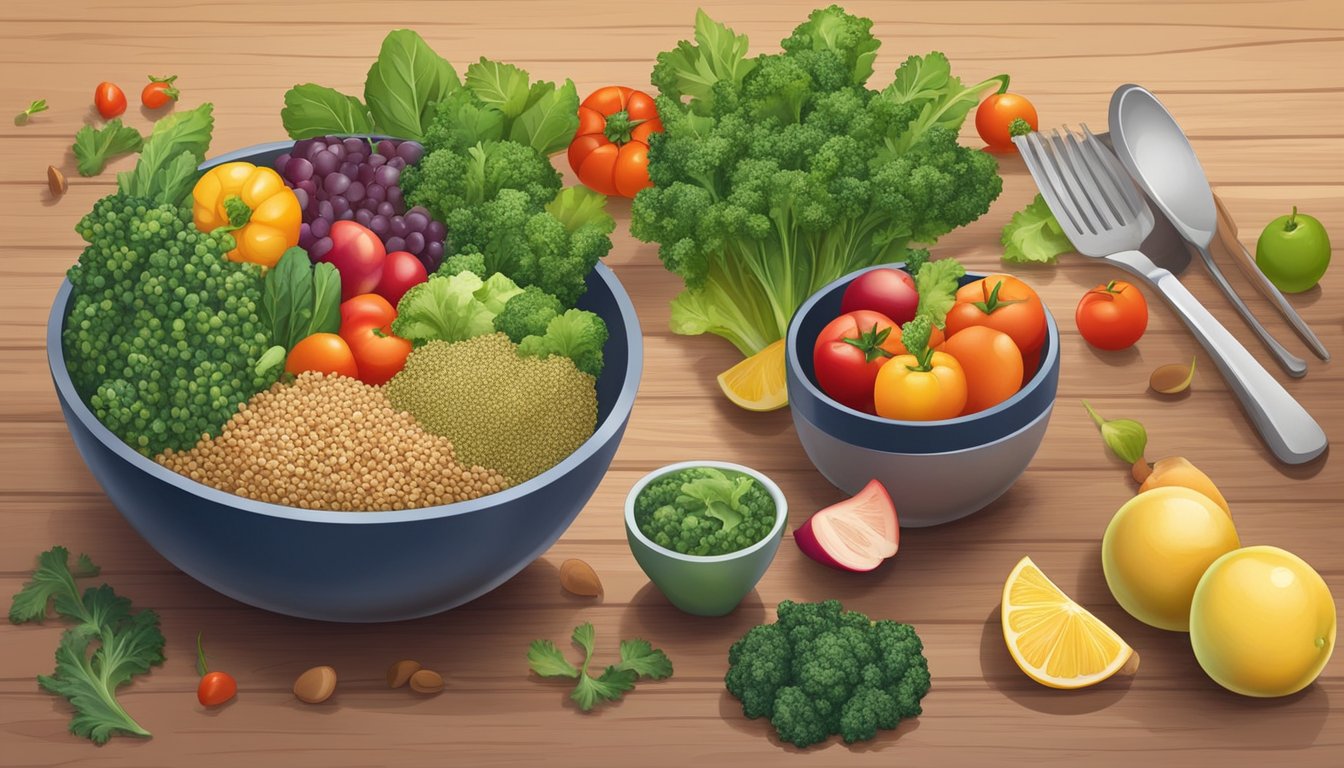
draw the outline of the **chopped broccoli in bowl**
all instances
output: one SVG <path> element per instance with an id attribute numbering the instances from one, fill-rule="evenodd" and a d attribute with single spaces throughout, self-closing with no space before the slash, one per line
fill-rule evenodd
<path id="1" fill-rule="evenodd" d="M 654 544 L 681 554 L 697 556 L 717 556 L 739 551 L 758 543 L 769 535 L 776 521 L 776 505 L 769 490 L 746 473 L 712 467 L 690 467 L 670 472 L 649 482 L 638 494 L 634 502 L 634 518 L 641 532 Z"/>

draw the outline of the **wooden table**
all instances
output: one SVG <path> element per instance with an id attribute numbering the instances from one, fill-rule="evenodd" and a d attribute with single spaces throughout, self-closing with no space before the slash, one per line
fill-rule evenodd
<path id="1" fill-rule="evenodd" d="M 388 28 L 413 26 L 459 67 L 480 55 L 511 61 L 546 79 L 573 77 L 581 94 L 610 82 L 644 85 L 655 54 L 690 36 L 695 3 L 273 2 L 8 2 L 0 10 L 0 104 L 6 115 L 43 96 L 53 107 L 24 128 L 0 120 L 0 478 L 0 594 L 17 592 L 37 553 L 57 543 L 92 554 L 117 590 L 162 613 L 168 662 L 120 693 L 125 705 L 155 735 L 149 742 L 122 737 L 99 749 L 66 733 L 68 705 L 36 688 L 34 674 L 50 671 L 59 626 L 0 626 L 0 765 L 198 766 L 573 765 L 1018 765 L 1344 765 L 1344 654 L 1337 655 L 1315 686 L 1284 700 L 1250 700 L 1225 692 L 1201 673 L 1184 635 L 1148 629 L 1117 608 L 1103 581 L 1098 552 L 1105 523 L 1134 490 L 1126 468 L 1110 458 L 1078 401 L 1088 397 L 1104 415 L 1135 417 L 1148 425 L 1151 457 L 1184 454 L 1215 478 L 1232 505 L 1243 542 L 1276 544 L 1306 557 L 1344 599 L 1344 473 L 1330 456 L 1300 469 L 1274 463 L 1193 338 L 1153 296 L 1150 329 L 1135 349 L 1103 354 L 1084 345 L 1071 318 L 1081 292 L 1118 274 L 1071 257 L 1055 266 L 1016 270 L 1038 289 L 1059 320 L 1064 347 L 1058 406 L 1033 466 L 1004 497 L 969 520 L 935 529 L 906 530 L 895 561 L 866 576 L 833 572 L 806 560 L 788 540 L 758 588 L 729 618 L 697 620 L 672 609 L 632 561 L 622 529 L 621 500 L 637 476 L 663 463 L 703 457 L 744 462 L 774 476 L 789 497 L 793 525 L 841 496 L 808 464 L 785 411 L 757 415 L 736 410 L 720 395 L 713 377 L 738 359 L 721 339 L 676 337 L 667 330 L 668 302 L 681 287 L 648 246 L 627 236 L 628 204 L 612 204 L 620 224 L 610 262 L 636 301 L 645 332 L 646 365 L 639 401 L 611 471 L 575 524 L 545 556 L 495 592 L 463 608 L 425 620 L 382 626 L 328 625 L 274 615 L 227 600 L 179 572 L 142 542 L 110 505 L 74 451 L 52 393 L 41 341 L 50 300 L 81 245 L 71 226 L 131 163 L 123 159 L 95 180 L 77 177 L 69 147 L 75 128 L 92 117 L 89 92 L 100 79 L 118 80 L 134 98 L 144 74 L 179 74 L 185 105 L 214 101 L 216 151 L 280 137 L 281 94 L 293 83 L 313 80 L 355 93 Z M 1178 117 L 1251 246 L 1262 225 L 1294 204 L 1322 219 L 1336 237 L 1336 266 L 1323 285 L 1292 300 L 1335 355 L 1344 355 L 1344 87 L 1344 5 L 1318 2 L 853 2 L 884 42 L 873 83 L 882 86 L 905 55 L 942 49 L 967 82 L 1005 71 L 1039 108 L 1044 124 L 1104 124 L 1109 92 L 1123 81 L 1150 86 Z M 925 642 L 935 684 L 922 716 L 853 749 L 833 741 L 801 753 L 774 740 L 765 721 L 747 721 L 722 685 L 728 645 L 785 600 L 840 599 L 854 609 L 915 624 Z M 1136 680 L 1073 693 L 1046 690 L 1021 675 L 1003 648 L 997 610 L 1003 578 L 1024 553 L 1141 651 L 1144 665 Z M 665 649 L 677 665 L 674 679 L 644 685 L 618 705 L 584 716 L 565 703 L 565 687 L 529 677 L 523 656 L 530 638 L 563 638 L 583 620 L 596 624 L 601 649 L 637 634 Z M 1018 159 L 1003 161 L 1004 194 L 982 220 L 945 238 L 935 250 L 983 271 L 999 267 L 998 230 L 1035 192 Z M 753 51 L 773 50 L 813 3 L 715 3 L 711 14 L 751 36 Z M 1308 377 L 1287 384 L 1335 439 L 1344 439 L 1344 376 L 1338 364 L 1312 360 Z M 195 702 L 192 638 L 204 629 L 216 664 L 238 676 L 243 690 L 231 707 L 205 713 Z M 433 699 L 384 688 L 385 666 L 409 656 L 447 673 L 448 690 Z M 297 672 L 320 662 L 338 667 L 342 687 L 333 702 L 318 708 L 297 703 L 288 690 Z M 1191 395 L 1169 400 L 1145 391 L 1151 369 L 1195 354 L 1200 364 Z M 568 598 L 558 589 L 557 565 L 570 556 L 590 561 L 606 584 L 600 602 Z M 1198 266 L 1186 282 L 1255 351 L 1260 347 Z M 1311 357 L 1258 296 L 1251 304 L 1291 349 Z M 45 168 L 51 162 L 72 178 L 70 192 L 57 201 L 46 193 Z M 126 121 L 146 131 L 151 119 L 132 106 Z M 1232 281 L 1248 291 L 1246 277 L 1229 265 Z"/>

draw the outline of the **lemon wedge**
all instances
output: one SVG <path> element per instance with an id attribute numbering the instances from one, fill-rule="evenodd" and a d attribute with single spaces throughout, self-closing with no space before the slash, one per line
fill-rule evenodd
<path id="1" fill-rule="evenodd" d="M 1070 598 L 1049 579 L 1029 557 L 1022 557 L 1004 584 L 1001 608 L 1002 629 L 1007 649 L 1019 667 L 1036 682 L 1053 688 L 1074 689 L 1093 685 L 1122 672 L 1131 675 L 1138 670 L 1139 656 L 1118 634 Z"/>
<path id="2" fill-rule="evenodd" d="M 785 340 L 781 338 L 720 374 L 717 380 L 724 394 L 736 405 L 749 411 L 772 411 L 788 405 L 785 371 Z"/>

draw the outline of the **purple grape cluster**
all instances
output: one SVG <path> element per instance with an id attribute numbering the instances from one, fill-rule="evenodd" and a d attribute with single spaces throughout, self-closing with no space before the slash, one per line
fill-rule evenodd
<path id="1" fill-rule="evenodd" d="M 294 191 L 303 212 L 299 243 L 315 261 L 332 248 L 329 232 L 334 221 L 353 220 L 375 232 L 383 242 L 388 252 L 406 251 L 418 257 L 428 272 L 433 273 L 443 259 L 444 224 L 433 219 L 425 208 L 416 206 L 407 210 L 399 183 L 401 171 L 409 164 L 416 164 L 424 154 L 423 145 L 413 141 L 381 140 L 372 146 L 366 139 L 327 136 L 297 141 L 290 152 L 277 157 L 275 168 Z"/>

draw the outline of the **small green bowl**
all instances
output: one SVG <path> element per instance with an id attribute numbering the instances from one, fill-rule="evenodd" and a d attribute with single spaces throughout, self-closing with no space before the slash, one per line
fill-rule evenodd
<path id="1" fill-rule="evenodd" d="M 632 487 L 625 502 L 625 524 L 629 545 L 639 566 L 672 604 L 687 613 L 702 616 L 721 616 L 730 613 L 755 586 L 768 568 L 778 549 L 788 517 L 787 502 L 778 485 L 760 472 L 738 464 L 714 461 L 690 461 L 667 465 L 645 475 Z M 636 497 L 649 482 L 671 472 L 694 467 L 704 467 L 735 471 L 750 476 L 768 490 L 776 506 L 776 521 L 768 535 L 760 541 L 744 549 L 718 556 L 696 556 L 682 554 L 653 543 L 639 528 L 633 515 Z"/>

